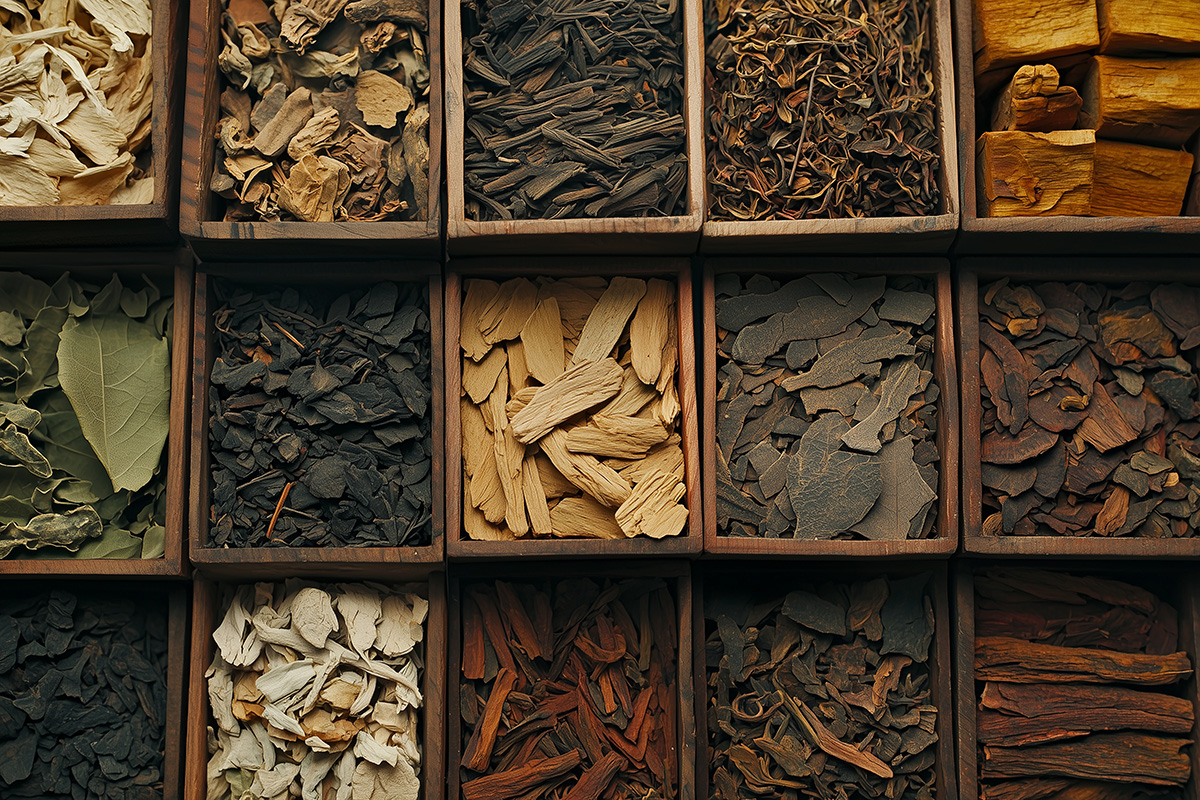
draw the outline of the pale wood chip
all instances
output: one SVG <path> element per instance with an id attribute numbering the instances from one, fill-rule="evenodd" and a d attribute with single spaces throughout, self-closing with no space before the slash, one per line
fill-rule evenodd
<path id="1" fill-rule="evenodd" d="M 630 496 L 631 485 L 616 472 L 593 457 L 585 454 L 571 453 L 566 446 L 567 434 L 560 430 L 555 430 L 541 439 L 539 445 L 542 451 L 566 479 L 603 504 L 614 508 L 619 506 Z"/>
<path id="2" fill-rule="evenodd" d="M 512 426 L 518 441 L 527 444 L 538 440 L 555 427 L 570 418 L 605 402 L 619 391 L 624 373 L 613 359 L 606 358 L 596 362 L 578 362 L 554 380 L 540 388 L 530 403 L 513 417 Z"/>
<path id="3" fill-rule="evenodd" d="M 538 453 L 533 456 L 544 495 L 550 499 L 559 498 L 575 494 L 579 491 L 577 487 L 563 476 L 544 454 Z"/>
<path id="4" fill-rule="evenodd" d="M 546 496 L 540 477 L 537 465 L 533 457 L 526 455 L 522 463 L 522 481 L 521 485 L 530 526 L 535 535 L 548 535 L 552 533 L 552 524 Z"/>
<path id="5" fill-rule="evenodd" d="M 642 481 L 652 473 L 657 471 L 672 474 L 678 481 L 683 481 L 685 477 L 684 458 L 679 435 L 674 433 L 666 442 L 652 449 L 641 459 L 634 461 L 627 461 L 622 464 L 615 461 L 604 462 L 620 473 L 626 479 L 635 484 Z"/>
<path id="6" fill-rule="evenodd" d="M 645 455 L 650 448 L 665 441 L 669 435 L 668 431 L 659 421 L 627 416 L 597 414 L 592 416 L 587 424 L 573 428 L 568 432 L 566 443 L 568 450 L 577 453 L 589 453 L 597 456 L 630 459 Z"/>
<path id="7" fill-rule="evenodd" d="M 628 536 L 645 535 L 657 539 L 680 534 L 687 522 L 688 512 L 679 502 L 685 494 L 685 485 L 673 475 L 655 470 L 634 486 L 627 500 L 617 509 L 615 514 L 618 525 Z"/>
<path id="8" fill-rule="evenodd" d="M 616 522 L 613 511 L 588 496 L 578 497 L 567 497 L 558 502 L 550 512 L 551 526 L 554 535 L 560 537 L 578 537 L 612 539 L 622 539 L 627 538 Z"/>
<path id="9" fill-rule="evenodd" d="M 508 371 L 510 394 L 514 395 L 529 385 L 530 374 L 527 365 L 524 344 L 519 340 L 511 340 L 504 346 L 508 356 Z"/>
<path id="10" fill-rule="evenodd" d="M 526 278 L 515 278 L 502 284 L 499 292 L 484 310 L 480 322 L 480 328 L 485 342 L 492 344 L 517 338 L 537 304 L 537 286 Z"/>
<path id="11" fill-rule="evenodd" d="M 562 323 L 557 299 L 551 296 L 540 301 L 526 322 L 520 334 L 521 340 L 524 344 L 526 359 L 530 374 L 542 384 L 550 383 L 565 371 L 565 353 L 563 344 Z"/>
<path id="12" fill-rule="evenodd" d="M 462 386 L 463 390 L 474 403 L 481 404 L 485 402 L 496 386 L 497 379 L 503 371 L 508 379 L 505 370 L 507 359 L 505 348 L 493 348 L 482 361 L 478 362 L 467 359 L 463 359 Z"/>
<path id="13" fill-rule="evenodd" d="M 589 316 L 572 357 L 573 364 L 604 359 L 610 356 L 639 302 L 646 292 L 646 282 L 640 279 L 619 277 L 613 278 Z"/>
<path id="14" fill-rule="evenodd" d="M 635 415 L 659 396 L 654 387 L 642 383 L 633 368 L 625 368 L 624 375 L 621 388 L 616 396 L 600 409 L 600 413 L 616 416 L 631 416 Z"/>
<path id="15" fill-rule="evenodd" d="M 465 295 L 462 305 L 460 323 L 460 345 L 465 355 L 475 362 L 482 360 L 490 350 L 490 345 L 484 341 L 479 325 L 483 311 L 489 304 L 499 291 L 499 284 L 491 280 L 479 279 L 470 279 L 465 283 Z"/>
<path id="16" fill-rule="evenodd" d="M 494 541 L 508 541 L 515 538 L 512 531 L 503 526 L 493 525 L 478 508 L 473 505 L 469 491 L 463 491 L 463 526 L 468 538 L 475 540 Z M 501 507 L 500 518 L 503 519 L 503 498 L 501 494 Z"/>
<path id="17" fill-rule="evenodd" d="M 357 108 L 362 112 L 364 120 L 367 124 L 391 129 L 397 125 L 398 117 L 414 107 L 414 98 L 408 87 L 385 74 L 374 70 L 367 70 L 360 73 L 356 81 L 355 100 Z"/>
<path id="18" fill-rule="evenodd" d="M 647 283 L 646 292 L 639 303 L 629 327 L 629 334 L 631 349 L 631 363 L 641 381 L 648 385 L 654 385 L 657 381 L 662 368 L 663 353 L 667 343 L 670 324 L 672 285 L 660 279 L 652 278 Z"/>

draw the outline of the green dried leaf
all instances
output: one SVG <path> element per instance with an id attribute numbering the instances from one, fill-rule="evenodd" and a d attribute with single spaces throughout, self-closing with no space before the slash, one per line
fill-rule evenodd
<path id="1" fill-rule="evenodd" d="M 79 558 L 140 558 L 143 548 L 143 540 L 118 527 L 112 526 L 104 528 L 100 538 L 87 541 L 81 545 L 74 557 Z"/>
<path id="2" fill-rule="evenodd" d="M 21 318 L 8 311 L 0 311 L 0 343 L 13 347 L 19 346 L 24 339 L 25 327 Z"/>
<path id="3" fill-rule="evenodd" d="M 33 550 L 46 546 L 62 547 L 75 552 L 86 539 L 101 536 L 102 525 L 99 517 L 92 508 L 84 506 L 63 514 L 42 514 L 34 517 L 25 525 L 11 522 L 0 529 L 0 558 L 6 557 L 20 545 Z"/>
<path id="4" fill-rule="evenodd" d="M 44 455 L 33 446 L 26 434 L 21 432 L 13 425 L 9 425 L 0 430 L 0 453 L 16 459 L 19 464 L 23 466 L 36 476 L 42 478 L 49 478 L 52 472 L 49 462 Z"/>
<path id="5" fill-rule="evenodd" d="M 142 538 L 141 558 L 146 559 L 157 558 L 162 557 L 165 553 L 165 540 L 166 530 L 163 525 L 153 525 L 147 529 Z"/>
<path id="6" fill-rule="evenodd" d="M 41 406 L 43 414 L 43 423 L 39 430 L 41 434 L 38 439 L 40 447 L 54 469 L 59 470 L 90 483 L 94 492 L 101 498 L 107 497 L 113 493 L 111 481 L 105 468 L 84 436 L 74 410 L 66 394 L 59 392 L 49 392 L 45 403 Z"/>
<path id="7" fill-rule="evenodd" d="M 57 352 L 60 334 L 68 317 L 65 305 L 61 307 L 47 306 L 39 311 L 27 331 L 25 358 L 29 365 L 17 381 L 17 400 L 27 402 L 34 394 L 43 389 L 57 386 Z"/>
<path id="8" fill-rule="evenodd" d="M 24 430 L 31 430 L 41 423 L 41 416 L 39 412 L 23 405 L 0 402 L 0 420 L 5 420 Z"/>
<path id="9" fill-rule="evenodd" d="M 70 319 L 64 324 L 58 349 L 59 379 L 78 416 L 82 431 L 106 469 L 115 488 L 140 489 L 150 481 L 159 462 L 169 427 L 170 358 L 166 341 L 158 337 L 151 327 L 123 316 L 91 314 L 81 320 Z"/>

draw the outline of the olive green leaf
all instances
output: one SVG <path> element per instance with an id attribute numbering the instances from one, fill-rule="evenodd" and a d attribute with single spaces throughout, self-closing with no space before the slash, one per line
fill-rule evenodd
<path id="1" fill-rule="evenodd" d="M 17 460 L 19 464 L 23 466 L 36 476 L 42 478 L 50 478 L 52 471 L 51 466 L 45 456 L 34 447 L 26 434 L 20 431 L 13 425 L 8 425 L 0 430 L 0 457 L 6 455 Z"/>
<path id="2" fill-rule="evenodd" d="M 42 514 L 34 517 L 25 525 L 12 522 L 0 527 L 0 558 L 6 557 L 20 545 L 35 550 L 45 546 L 61 547 L 75 552 L 86 539 L 98 537 L 102 532 L 101 520 L 93 509 L 84 505 L 65 514 Z"/>
<path id="3" fill-rule="evenodd" d="M 109 496 L 113 491 L 108 473 L 82 432 L 77 416 L 67 396 L 61 391 L 45 392 L 46 400 L 40 406 L 43 419 L 42 425 L 34 434 L 41 450 L 46 456 L 52 467 L 90 483 L 95 494 L 102 498 Z"/>
<path id="4" fill-rule="evenodd" d="M 143 540 L 119 527 L 111 526 L 105 528 L 99 538 L 85 541 L 74 556 L 78 558 L 140 558 L 143 550 Z"/>
<path id="5" fill-rule="evenodd" d="M 114 487 L 138 490 L 150 481 L 158 464 L 169 430 L 170 362 L 167 342 L 157 336 L 150 326 L 121 315 L 89 315 L 82 319 L 69 319 L 63 326 L 58 349 L 59 381 L 77 415 L 84 435 L 105 467 Z"/>

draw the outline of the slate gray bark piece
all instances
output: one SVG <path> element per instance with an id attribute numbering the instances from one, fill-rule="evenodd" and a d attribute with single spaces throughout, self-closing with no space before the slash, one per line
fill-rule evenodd
<path id="1" fill-rule="evenodd" d="M 894 420 L 907 405 L 910 397 L 918 390 L 920 379 L 920 370 L 914 361 L 906 360 L 893 365 L 892 369 L 881 385 L 879 404 L 870 415 L 847 432 L 842 438 L 842 442 L 852 449 L 870 453 L 878 453 L 882 445 L 879 440 L 879 434 L 883 426 Z"/>
<path id="2" fill-rule="evenodd" d="M 1038 475 L 1037 468 L 1031 464 L 1017 467 L 1003 467 L 990 464 L 981 464 L 982 484 L 1002 495 L 1011 496 L 1016 496 L 1033 487 Z"/>
<path id="3" fill-rule="evenodd" d="M 759 363 L 779 350 L 786 334 L 796 338 L 823 338 L 839 333 L 856 320 L 881 297 L 886 286 L 886 277 L 879 276 L 855 280 L 852 285 L 855 293 L 849 304 L 843 306 L 823 293 L 801 299 L 793 310 L 774 315 L 764 322 L 746 327 L 738 336 L 732 352 L 733 357 L 747 363 Z"/>
<path id="4" fill-rule="evenodd" d="M 868 513 L 883 488 L 878 458 L 860 453 L 846 452 L 839 449 L 842 437 L 850 429 L 844 419 L 835 413 L 817 418 L 801 439 L 799 452 L 790 459 L 788 478 L 788 491 L 796 517 L 795 537 L 806 539 L 828 539 L 848 531 Z"/>
<path id="5" fill-rule="evenodd" d="M 913 443 L 911 438 L 903 437 L 884 446 L 879 454 L 882 484 L 880 495 L 871 509 L 863 519 L 852 527 L 853 531 L 871 540 L 901 540 L 907 537 L 914 518 L 937 496 L 924 481 L 913 460 Z"/>
<path id="6" fill-rule="evenodd" d="M 818 353 L 816 341 L 809 339 L 791 341 L 786 348 L 785 357 L 788 368 L 796 372 L 817 357 Z"/>
<path id="7" fill-rule="evenodd" d="M 811 280 L 840 305 L 846 306 L 853 297 L 855 289 L 844 276 L 834 273 L 821 273 L 808 276 Z"/>
<path id="8" fill-rule="evenodd" d="M 795 590 L 786 595 L 781 609 L 782 613 L 797 623 L 817 632 L 843 637 L 847 632 L 846 617 L 847 609 L 826 600 L 813 593 L 801 590 Z"/>
<path id="9" fill-rule="evenodd" d="M 899 356 L 910 356 L 915 354 L 915 348 L 911 343 L 911 338 L 906 332 L 898 332 L 893 335 L 881 338 L 858 338 L 838 345 L 818 358 L 811 371 L 783 380 L 780 385 L 788 392 L 812 386 L 826 389 L 841 385 L 870 373 L 873 364 L 877 373 L 879 362 Z"/>
<path id="10" fill-rule="evenodd" d="M 734 447 L 744 425 L 746 416 L 753 404 L 754 397 L 747 394 L 742 394 L 732 400 L 718 416 L 717 423 L 717 438 L 723 455 L 727 462 L 731 459 Z"/>
<path id="11" fill-rule="evenodd" d="M 766 318 L 775 314 L 792 310 L 804 298 L 818 295 L 822 292 L 809 278 L 800 278 L 788 282 L 775 291 L 767 294 L 745 294 L 717 300 L 715 308 L 717 326 L 730 331 L 737 331 L 752 323 Z"/>
<path id="12" fill-rule="evenodd" d="M 904 292 L 888 288 L 884 293 L 884 301 L 877 313 L 881 319 L 903 322 L 922 326 L 932 315 L 935 309 L 935 298 L 928 294 L 919 292 Z"/>
<path id="13" fill-rule="evenodd" d="M 923 662 L 928 659 L 934 624 L 926 593 L 929 577 L 926 573 L 907 578 L 891 580 L 889 584 L 889 594 L 880 613 L 884 633 L 880 650 L 881 655 L 895 653 L 908 656 L 915 662 Z"/>
<path id="14" fill-rule="evenodd" d="M 834 410 L 848 417 L 854 417 L 858 402 L 868 390 L 864 384 L 855 381 L 830 389 L 825 389 L 814 387 L 805 388 L 800 390 L 800 399 L 807 414 L 812 415 L 818 414 L 822 411 Z"/>

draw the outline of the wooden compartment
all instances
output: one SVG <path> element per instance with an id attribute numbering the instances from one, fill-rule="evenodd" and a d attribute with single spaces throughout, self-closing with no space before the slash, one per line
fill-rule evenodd
<path id="1" fill-rule="evenodd" d="M 153 73 L 151 125 L 152 170 L 155 180 L 153 201 L 149 204 L 81 206 L 0 206 L 0 227 L 5 247 L 61 248 L 95 244 L 114 245 L 135 241 L 140 245 L 168 245 L 177 241 L 179 158 L 182 126 L 183 52 L 186 22 L 186 5 L 170 0 L 150 0 L 152 19 L 152 65 Z"/>
<path id="2" fill-rule="evenodd" d="M 697 644 L 693 639 L 692 619 L 694 614 L 691 567 L 685 560 L 624 562 L 590 561 L 556 565 L 554 571 L 546 571 L 545 566 L 521 561 L 457 567 L 451 572 L 448 595 L 449 617 L 448 655 L 446 676 L 449 692 L 447 704 L 447 798 L 461 799 L 462 755 L 467 742 L 460 713 L 462 673 L 463 601 L 464 587 L 477 582 L 493 583 L 498 579 L 518 583 L 547 585 L 562 579 L 581 577 L 596 581 L 661 578 L 666 582 L 675 602 L 678 620 L 675 632 L 678 646 L 675 697 L 678 708 L 675 722 L 678 781 L 676 796 L 679 800 L 689 800 L 704 796 L 696 790 L 696 722 L 694 715 L 693 659 Z"/>
<path id="3" fill-rule="evenodd" d="M 740 562 L 731 568 L 714 562 L 701 562 L 694 580 L 693 626 L 695 689 L 697 732 L 697 797 L 712 797 L 708 711 L 709 696 L 707 684 L 705 606 L 707 594 L 714 586 L 735 587 L 755 602 L 779 598 L 796 589 L 811 589 L 820 583 L 846 583 L 883 577 L 901 579 L 923 574 L 931 576 L 926 591 L 933 604 L 934 634 L 930 647 L 928 666 L 931 682 L 931 701 L 937 708 L 935 758 L 936 798 L 957 798 L 951 664 L 953 620 L 950 612 L 946 561 L 911 561 L 901 566 L 839 565 L 790 569 L 765 562 Z M 813 793 L 807 784 L 802 793 Z M 799 778 L 804 783 L 811 779 Z"/>
<path id="4" fill-rule="evenodd" d="M 429 27 L 426 44 L 429 57 L 430 89 L 428 219 L 416 221 L 403 221 L 310 223 L 299 221 L 267 222 L 224 222 L 224 201 L 208 189 L 218 157 L 215 135 L 220 116 L 219 97 L 225 79 L 216 62 L 223 46 L 220 25 L 223 0 L 195 0 L 191 3 L 187 42 L 187 86 L 184 113 L 182 179 L 180 189 L 180 231 L 202 259 L 238 261 L 251 255 L 268 260 L 343 258 L 349 245 L 360 255 L 386 259 L 402 252 L 404 258 L 435 258 L 441 255 L 442 208 L 441 203 L 443 118 L 441 0 L 429 0 Z"/>
<path id="5" fill-rule="evenodd" d="M 1014 260 L 1010 258 L 971 258 L 960 261 L 957 276 L 957 354 L 962 367 L 961 425 L 962 437 L 962 549 L 964 553 L 997 556 L 1124 558 L 1200 558 L 1200 537 L 1161 539 L 1128 536 L 1010 535 L 988 536 L 983 534 L 983 495 L 981 457 L 982 413 L 980 362 L 983 354 L 979 336 L 980 327 L 978 286 L 1008 276 L 1016 282 L 1028 282 L 1060 280 L 1123 285 L 1132 281 L 1195 283 L 1195 265 L 1192 260 L 1163 258 L 1142 262 L 1113 258 L 1039 258 Z"/>
<path id="6" fill-rule="evenodd" d="M 437 569 L 444 559 L 442 499 L 444 495 L 442 376 L 442 284 L 439 264 L 430 262 L 362 262 L 350 267 L 330 264 L 325 274 L 299 273 L 294 267 L 247 264 L 209 265 L 196 272 L 195 336 L 193 345 L 189 539 L 191 561 L 208 576 L 226 578 L 279 578 L 314 574 L 334 578 L 355 578 L 408 564 L 419 564 L 427 572 Z M 211 519 L 211 497 L 208 396 L 211 370 L 216 356 L 213 334 L 212 280 L 219 277 L 260 285 L 321 286 L 334 291 L 386 281 L 428 284 L 429 302 L 432 393 L 430 400 L 432 449 L 431 486 L 433 501 L 430 545 L 394 547 L 213 547 L 208 544 Z"/>
<path id="7" fill-rule="evenodd" d="M 1195 216 L 1194 196 L 1199 186 L 1192 180 L 1183 216 L 1143 217 L 1097 217 L 1061 216 L 989 218 L 981 212 L 976 182 L 976 140 L 988 127 L 991 110 L 980 111 L 976 90 L 974 67 L 974 0 L 953 0 L 958 100 L 958 142 L 959 174 L 962 186 L 961 231 L 954 247 L 958 255 L 986 255 L 1000 253 L 1045 254 L 1186 254 L 1195 252 L 1200 243 L 1200 217 Z M 1081 60 L 1077 55 L 1065 58 L 1060 69 L 1066 79 L 1066 70 Z"/>
<path id="8" fill-rule="evenodd" d="M 1122 581 L 1150 590 L 1162 600 L 1172 605 L 1178 613 L 1179 648 L 1190 656 L 1193 673 L 1186 681 L 1175 686 L 1141 687 L 1146 690 L 1178 694 L 1191 702 L 1196 716 L 1200 718 L 1200 697 L 1196 675 L 1200 617 L 1200 610 L 1194 565 L 1183 563 L 1144 563 L 1133 566 L 1092 560 L 1026 562 L 962 560 L 953 570 L 952 597 L 957 612 L 953 648 L 953 660 L 957 738 L 957 765 L 961 800 L 980 800 L 977 712 L 978 694 L 975 676 L 976 611 L 975 575 L 986 568 L 1007 567 L 1034 567 Z M 1183 797 L 1194 798 L 1200 785 L 1200 753 L 1195 743 L 1199 731 L 1193 726 L 1190 751 L 1191 777 L 1182 793 Z"/>
<path id="9" fill-rule="evenodd" d="M 705 554 L 740 557 L 846 558 L 948 556 L 957 549 L 959 524 L 958 479 L 959 464 L 958 381 L 954 344 L 954 316 L 949 262 L 931 258 L 857 258 L 853 259 L 768 257 L 749 260 L 726 257 L 705 259 L 701 308 L 703 332 L 703 437 L 705 470 L 703 476 L 704 528 Z M 718 274 L 763 275 L 782 280 L 823 272 L 927 277 L 933 279 L 936 305 L 934 376 L 941 389 L 938 413 L 937 447 L 941 456 L 939 496 L 936 505 L 938 516 L 936 536 L 930 538 L 887 541 L 851 540 L 808 540 L 720 535 L 717 529 L 716 488 L 717 342 L 714 277 Z"/>
<path id="10" fill-rule="evenodd" d="M 14 576 L 5 579 L 5 594 L 31 595 L 41 591 L 65 590 L 73 594 L 102 593 L 106 599 L 129 599 L 139 603 L 152 602 L 166 607 L 167 647 L 165 742 L 162 781 L 162 800 L 179 800 L 182 796 L 184 765 L 184 724 L 187 660 L 190 590 L 188 584 L 161 580 L 132 582 L 90 576 L 77 578 L 69 583 L 60 579 L 47 580 Z"/>
<path id="11" fill-rule="evenodd" d="M 449 262 L 446 275 L 445 395 L 446 399 L 446 553 L 450 559 L 540 557 L 595 557 L 699 554 L 702 543 L 700 461 L 697 428 L 692 281 L 690 264 L 686 259 L 574 258 L 567 263 L 554 258 L 529 258 L 469 259 Z M 467 538 L 462 521 L 462 428 L 459 399 L 462 395 L 460 325 L 464 281 L 476 277 L 494 279 L 578 276 L 658 277 L 676 282 L 677 331 L 679 336 L 677 378 L 681 417 L 678 429 L 682 438 L 686 492 L 684 500 L 690 516 L 682 534 L 657 540 L 644 536 L 619 540 L 580 538 L 529 538 L 510 541 L 484 541 Z"/>
<path id="12" fill-rule="evenodd" d="M 683 69 L 683 112 L 688 172 L 684 214 L 676 216 L 643 217 L 577 218 L 550 220 L 479 221 L 466 218 L 465 171 L 465 131 L 463 25 L 460 0 L 444 0 L 446 122 L 447 248 L 452 256 L 534 253 L 609 253 L 633 255 L 688 254 L 695 252 L 704 211 L 704 177 L 702 133 L 703 44 L 700 0 L 686 0 L 682 3 Z"/>
<path id="13" fill-rule="evenodd" d="M 122 279 L 139 280 L 144 275 L 155 281 L 163 291 L 174 295 L 172 331 L 170 426 L 165 450 L 167 459 L 166 473 L 159 478 L 166 481 L 166 531 L 164 556 L 154 559 L 90 559 L 25 557 L 0 559 L 0 575 L 63 576 L 107 575 L 125 577 L 182 577 L 188 568 L 184 547 L 186 521 L 189 402 L 189 354 L 187 344 L 192 336 L 192 277 L 190 263 L 181 252 L 172 250 L 117 253 L 103 250 L 47 252 L 17 252 L 4 254 L 5 271 L 20 271 L 39 279 L 53 281 L 64 272 L 92 283 L 106 284 L 116 272 Z"/>
<path id="14" fill-rule="evenodd" d="M 421 711 L 422 737 L 421 800 L 442 800 L 445 796 L 445 737 L 446 611 L 445 579 L 443 572 L 431 573 L 414 566 L 377 563 L 372 569 L 364 570 L 358 577 L 391 586 L 418 585 L 416 591 L 430 601 L 425 627 L 424 671 L 421 685 L 424 701 Z M 212 662 L 215 647 L 212 635 L 222 618 L 222 592 L 235 584 L 219 583 L 200 577 L 194 582 L 191 615 L 190 653 L 187 678 L 186 737 L 184 789 L 181 796 L 187 800 L 203 800 L 207 799 L 206 768 L 210 757 L 207 747 L 206 730 L 212 723 L 205 673 Z M 324 583 L 335 584 L 344 576 L 329 574 L 311 577 Z"/>
<path id="15" fill-rule="evenodd" d="M 960 209 L 958 159 L 955 149 L 955 130 L 953 60 L 950 0 L 930 0 L 919 4 L 930 6 L 931 54 L 941 168 L 937 183 L 942 196 L 939 213 L 929 216 L 753 221 L 714 220 L 707 217 L 707 159 L 705 163 L 705 219 L 701 232 L 700 250 L 707 254 L 730 254 L 750 252 L 873 253 L 946 253 L 953 242 L 958 229 Z M 701 134 L 706 148 L 709 144 L 707 112 L 701 121 Z M 706 113 L 711 101 L 710 88 L 706 86 L 704 100 Z"/>

